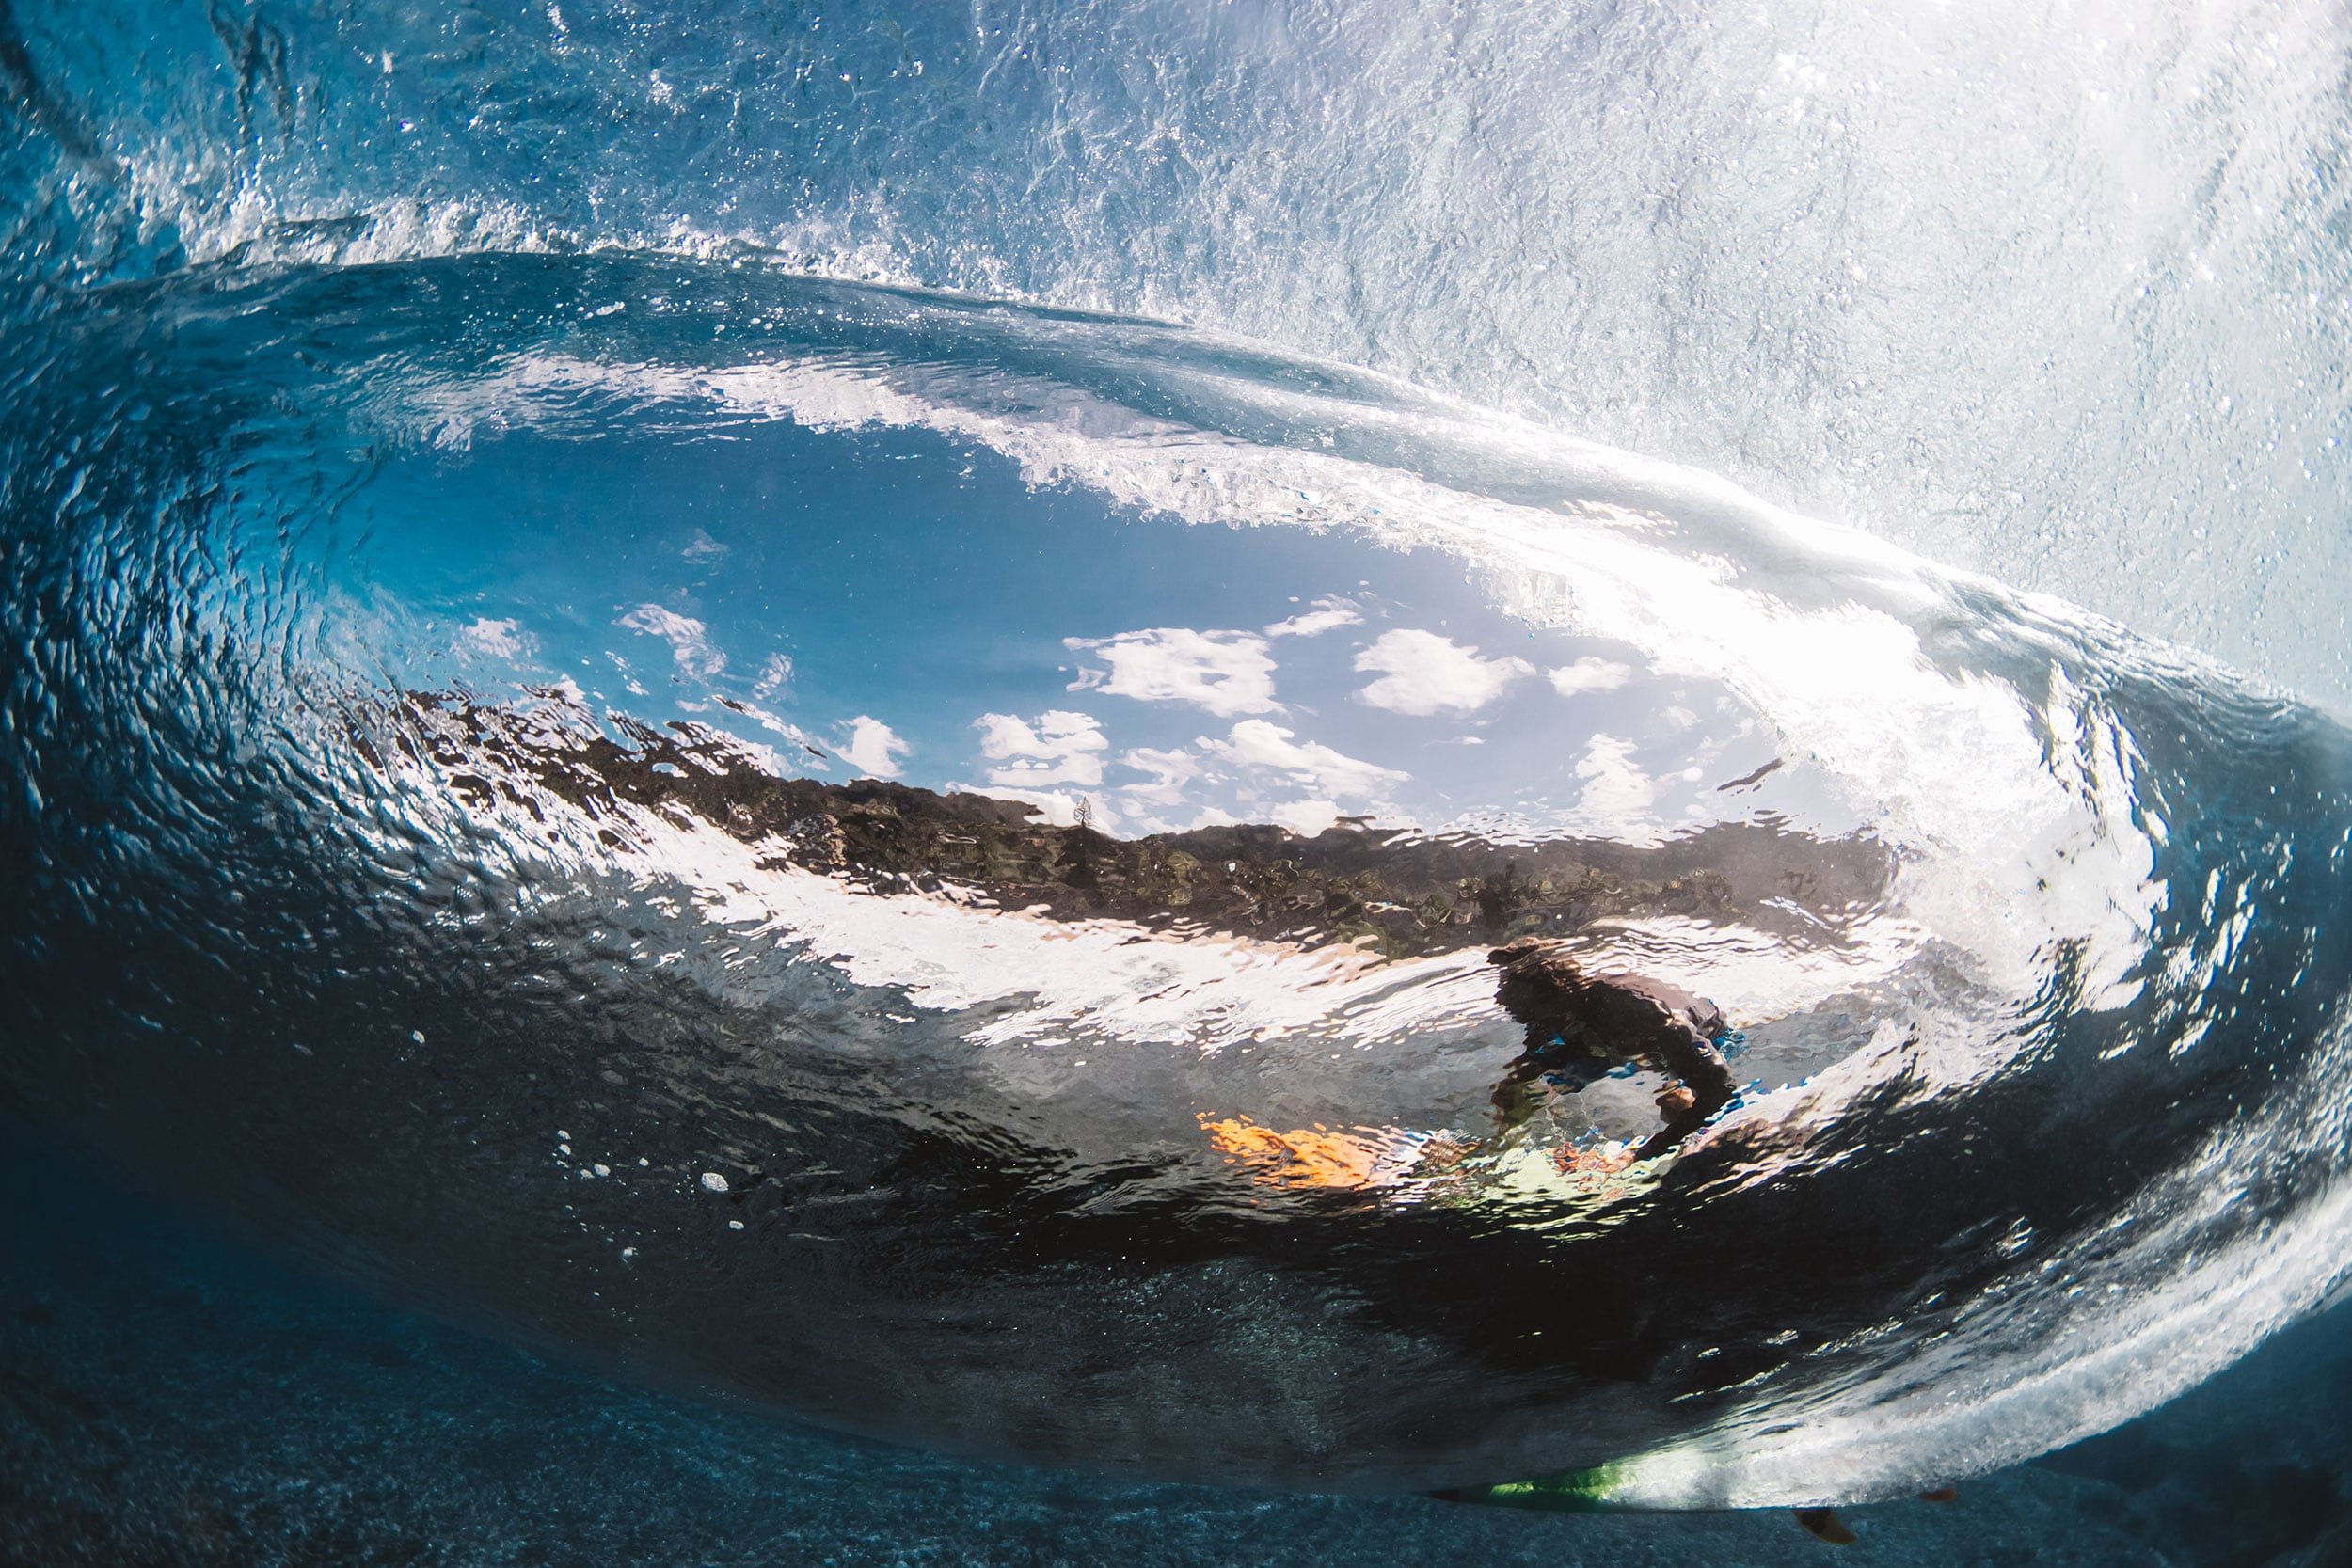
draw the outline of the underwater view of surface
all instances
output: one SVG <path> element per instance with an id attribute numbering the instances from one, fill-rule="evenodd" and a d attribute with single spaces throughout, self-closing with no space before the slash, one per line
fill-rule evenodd
<path id="1" fill-rule="evenodd" d="M 0 0 L 0 970 L 8 1259 L 0 1275 L 0 1554 L 24 1562 L 1448 1560 L 2312 1563 L 2351 1560 L 2352 1069 L 2352 20 L 2332 5 L 1740 7 L 1465 3 L 888 6 Z"/>

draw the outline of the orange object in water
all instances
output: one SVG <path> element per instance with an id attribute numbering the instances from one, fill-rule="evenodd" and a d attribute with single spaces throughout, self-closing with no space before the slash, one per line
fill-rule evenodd
<path id="1" fill-rule="evenodd" d="M 1252 1180 L 1286 1187 L 1348 1189 L 1387 1185 L 1396 1178 L 1400 1164 L 1408 1162 L 1413 1146 L 1395 1130 L 1361 1128 L 1335 1132 L 1318 1124 L 1309 1129 L 1279 1131 L 1258 1125 L 1246 1116 L 1212 1121 L 1204 1112 L 1198 1117 L 1213 1147 L 1237 1162 L 1252 1166 Z"/>
<path id="2" fill-rule="evenodd" d="M 1553 1164 L 1564 1175 L 1613 1175 L 1624 1170 L 1634 1162 L 1631 1146 L 1612 1144 L 1583 1148 L 1565 1147 L 1556 1149 L 1552 1156 Z"/>

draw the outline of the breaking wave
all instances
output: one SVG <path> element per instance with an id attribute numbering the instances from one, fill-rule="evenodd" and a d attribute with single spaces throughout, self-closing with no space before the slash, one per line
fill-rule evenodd
<path id="1" fill-rule="evenodd" d="M 1709 361 L 1763 422 L 1748 446 L 1702 417 L 1643 423 L 1680 361 L 1629 343 L 1625 402 L 1556 393 L 1549 369 L 1600 306 L 1528 305 L 1509 245 L 1375 277 L 1403 243 L 1256 175 L 1318 142 L 1295 79 L 1240 107 L 1305 23 L 1075 11 L 834 39 L 814 10 L 762 39 L 581 7 L 442 24 L 213 7 L 200 31 L 179 10 L 12 19 L 8 342 L 0 371 L 0 839 L 9 865 L 0 1089 L 132 1169 L 388 1292 L 646 1377 L 747 1396 L 850 1429 L 966 1450 L 1297 1486 L 1456 1487 L 1569 1470 L 1595 1502 L 1676 1507 L 1874 1497 L 2020 1459 L 2150 1408 L 2323 1300 L 2345 1274 L 2346 736 L 2323 709 L 2060 600 L 1944 565 L 1743 489 L 1848 404 Z M 1487 953 L 1521 936 L 1711 997 L 1730 1019 L 1737 1101 L 1661 1152 L 1654 1063 L 1499 1115 L 1518 1037 Z M 1593 90 L 1639 77 L 1641 28 L 1610 21 L 1548 40 Z M 1131 27 L 1123 62 L 1228 59 L 1237 75 L 1097 74 L 1073 42 Z M 2328 696 L 2335 648 L 2287 656 L 2255 634 L 2209 640 Z M 1728 477 L 1560 434 L 1565 424 L 1672 451 L 1740 450 Z M 1231 248 L 1281 214 L 1288 277 L 1232 264 Z M 1738 50 L 1668 29 L 1654 59 L 1732 72 Z M 1414 29 L 1330 35 L 1400 70 Z M 1691 236 L 1660 215 L 1647 277 L 1674 278 Z M 1322 166 L 1385 167 L 1378 117 Z M 1718 296 L 1690 281 L 1652 313 L 1706 324 Z M 1371 207 L 1418 233 L 1463 197 Z M 1322 328 L 1274 313 L 1278 286 L 1340 313 Z"/>

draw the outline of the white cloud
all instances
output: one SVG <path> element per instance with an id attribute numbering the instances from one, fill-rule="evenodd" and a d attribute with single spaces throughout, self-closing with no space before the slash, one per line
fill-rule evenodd
<path id="1" fill-rule="evenodd" d="M 1064 783 L 1099 786 L 1103 776 L 1103 753 L 1108 744 L 1095 720 L 1087 714 L 1053 709 L 1039 716 L 1032 725 L 1008 714 L 986 713 L 974 725 L 982 732 L 982 755 L 1008 765 L 989 771 L 991 784 L 1031 787 Z"/>
<path id="2" fill-rule="evenodd" d="M 1385 784 L 1406 781 L 1407 774 L 1345 756 L 1321 743 L 1297 743 L 1292 732 L 1262 720 L 1237 721 L 1223 742 L 1202 737 L 1196 742 L 1204 753 L 1245 768 L 1279 771 L 1311 784 L 1340 799 L 1367 797 Z"/>
<path id="3" fill-rule="evenodd" d="M 479 618 L 460 632 L 460 642 L 468 651 L 481 656 L 512 659 L 523 657 L 533 648 L 533 639 L 520 630 L 518 622 L 512 619 L 497 620 Z"/>
<path id="4" fill-rule="evenodd" d="M 1632 673 L 1629 665 L 1594 657 L 1585 657 L 1571 665 L 1556 668 L 1549 672 L 1549 677 L 1555 689 L 1562 695 L 1617 689 L 1627 685 Z"/>
<path id="5" fill-rule="evenodd" d="M 789 657 L 779 654 L 771 654 L 764 664 L 758 680 L 754 689 L 754 696 L 763 700 L 771 697 L 789 684 L 793 673 L 793 665 Z"/>
<path id="6" fill-rule="evenodd" d="M 1080 798 L 1066 792 L 993 786 L 980 790 L 968 785 L 949 785 L 950 790 L 982 794 L 991 799 L 1009 800 L 1037 807 L 1048 824 L 1059 827 L 1074 826 Z M 1089 800 L 1089 803 L 1097 817 L 1094 826 L 1100 831 L 1112 814 Z"/>
<path id="7" fill-rule="evenodd" d="M 755 704 L 730 704 L 729 706 L 758 722 L 764 728 L 785 737 L 800 749 L 793 760 L 793 767 L 829 772 L 826 752 L 802 729 L 780 716 Z"/>
<path id="8" fill-rule="evenodd" d="M 649 603 L 641 605 L 617 620 L 618 626 L 662 639 L 671 646 L 675 662 L 679 673 L 702 678 L 712 678 L 725 670 L 726 657 L 710 642 L 703 623 Z"/>
<path id="9" fill-rule="evenodd" d="M 682 558 L 688 562 L 698 564 L 722 561 L 730 553 L 729 546 L 716 541 L 705 531 L 697 528 L 691 540 L 681 551 Z"/>
<path id="10" fill-rule="evenodd" d="M 1391 630 L 1357 656 L 1353 668 L 1383 675 L 1358 692 L 1359 699 L 1374 706 L 1411 716 L 1430 716 L 1441 711 L 1470 712 L 1490 704 L 1514 680 L 1534 673 L 1534 666 L 1516 656 L 1491 660 L 1438 634 L 1421 630 Z"/>
<path id="11" fill-rule="evenodd" d="M 1093 689 L 1147 701 L 1173 701 L 1195 705 L 1220 718 L 1277 710 L 1272 676 L 1275 667 L 1263 640 L 1247 632 L 1155 627 L 1104 640 L 1064 639 L 1071 650 L 1099 650 L 1109 671 L 1084 669 L 1070 690 Z"/>
<path id="12" fill-rule="evenodd" d="M 1336 802 L 1326 800 L 1303 800 L 1276 806 L 1267 813 L 1271 820 L 1302 837 L 1313 837 L 1333 825 L 1340 813 Z"/>
<path id="13" fill-rule="evenodd" d="M 1263 635 L 1269 638 L 1315 636 L 1332 629 L 1360 623 L 1363 618 L 1356 607 L 1343 599 L 1327 597 L 1316 600 L 1314 610 L 1263 627 Z"/>
<path id="14" fill-rule="evenodd" d="M 1631 742 L 1605 735 L 1595 735 L 1576 768 L 1577 776 L 1586 781 L 1579 800 L 1576 816 L 1586 830 L 1628 837 L 1644 835 L 1656 825 L 1652 811 L 1657 792 L 1652 779 L 1631 759 L 1634 748 Z"/>
<path id="15" fill-rule="evenodd" d="M 1170 807 L 1182 803 L 1185 793 L 1184 786 L 1201 773 L 1200 759 L 1188 751 L 1138 748 L 1125 752 L 1120 760 L 1123 766 L 1153 775 L 1148 783 L 1126 785 L 1120 793 L 1137 803 Z"/>
<path id="16" fill-rule="evenodd" d="M 897 736 L 887 725 L 868 716 L 861 715 L 849 722 L 849 740 L 835 745 L 834 751 L 860 777 L 889 778 L 899 772 L 898 758 L 911 750 L 909 744 Z"/>
<path id="17" fill-rule="evenodd" d="M 781 779 L 793 777 L 803 759 L 788 759 L 766 743 L 732 736 L 743 755 L 749 756 L 757 768 L 773 777 Z"/>

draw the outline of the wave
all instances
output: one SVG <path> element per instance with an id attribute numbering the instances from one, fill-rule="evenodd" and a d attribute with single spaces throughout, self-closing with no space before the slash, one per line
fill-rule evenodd
<path id="1" fill-rule="evenodd" d="M 1703 466 L 1757 493 L 2197 646 L 2342 711 L 2351 689 L 2337 626 L 2344 570 L 2344 18 L 2296 0 L 2078 8 L 1792 6 L 1736 17 L 1610 6 L 1536 17 L 1511 6 L 1117 6 L 1054 0 L 855 16 L 800 3 L 744 16 L 637 0 L 416 11 L 376 5 L 15 3 L 28 116 L 0 115 L 0 209 L 8 279 L 43 288 L 149 276 L 189 260 L 395 261 L 479 250 L 649 250 L 771 261 L 806 272 L 1178 320 L 1372 368 L 1618 447 Z"/>
<path id="2" fill-rule="evenodd" d="M 133 1170 L 390 1293 L 645 1377 L 744 1396 L 852 1430 L 972 1451 L 1261 1483 L 1429 1489 L 1580 1469 L 1601 1502 L 1677 1508 L 1876 1497 L 2016 1460 L 2152 1407 L 2317 1303 L 2344 1277 L 2344 732 L 2321 712 L 2105 620 L 1768 505 L 1720 478 L 1582 442 L 1384 377 L 1169 324 L 806 278 L 740 259 L 492 253 L 366 263 L 237 259 L 55 294 L 20 325 L 6 382 L 0 827 L 17 890 L 0 922 L 16 1016 L 0 1038 L 0 1086 Z M 1736 1028 L 1737 1104 L 1659 1152 L 1660 1076 L 1641 1065 L 1502 1115 L 1517 1030 L 1486 954 L 1518 936 L 1712 998 Z"/>

